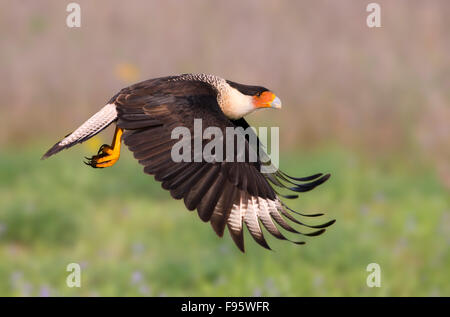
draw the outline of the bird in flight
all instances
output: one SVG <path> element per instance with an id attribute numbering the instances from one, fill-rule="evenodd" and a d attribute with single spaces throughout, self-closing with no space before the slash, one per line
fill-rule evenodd
<path id="1" fill-rule="evenodd" d="M 264 108 L 281 108 L 281 100 L 265 87 L 240 84 L 213 75 L 201 74 L 183 74 L 147 80 L 125 88 L 112 97 L 106 105 L 73 132 L 58 142 L 43 155 L 43 159 L 91 138 L 115 122 L 115 132 L 111 145 L 103 144 L 97 154 L 87 159 L 86 164 L 95 168 L 104 168 L 114 165 L 119 159 L 122 139 L 143 167 L 144 172 L 154 176 L 175 199 L 183 199 L 188 210 L 196 210 L 201 220 L 210 223 L 217 235 L 222 237 L 226 227 L 238 248 L 244 253 L 244 224 L 255 241 L 265 248 L 270 249 L 263 234 L 262 227 L 278 239 L 301 244 L 306 242 L 288 239 L 279 229 L 306 236 L 316 236 L 325 232 L 325 228 L 333 224 L 334 220 L 316 225 L 311 225 L 299 220 L 294 214 L 303 217 L 317 217 L 324 214 L 303 214 L 290 209 L 280 198 L 293 199 L 298 198 L 298 194 L 280 194 L 281 189 L 299 192 L 309 191 L 328 180 L 331 174 L 317 174 L 306 177 L 292 177 L 278 169 L 268 173 L 261 173 L 261 167 L 271 163 L 266 160 L 267 154 L 258 141 L 257 146 L 257 158 L 254 162 L 248 159 L 228 161 L 197 159 L 193 161 L 173 161 L 172 148 L 178 140 L 172 138 L 171 131 L 177 127 L 184 127 L 192 131 L 194 127 L 194 119 L 202 119 L 202 130 L 211 127 L 217 127 L 225 133 L 228 127 L 246 129 L 250 126 L 243 117 L 257 109 Z M 246 155 L 252 151 L 247 134 L 242 146 Z M 288 222 L 307 228 L 307 232 L 299 231 Z"/>

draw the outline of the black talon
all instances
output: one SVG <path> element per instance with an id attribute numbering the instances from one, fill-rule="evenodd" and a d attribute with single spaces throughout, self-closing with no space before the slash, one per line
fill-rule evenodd
<path id="1" fill-rule="evenodd" d="M 84 157 L 85 159 L 84 164 L 85 164 L 94 168 L 97 168 L 97 166 L 95 165 L 97 157 L 98 156 L 93 156 L 91 157 Z"/>
<path id="2" fill-rule="evenodd" d="M 103 144 L 99 149 L 97 154 L 99 155 L 101 154 L 105 154 L 107 153 L 103 153 L 103 149 L 106 147 L 111 147 L 107 144 Z"/>

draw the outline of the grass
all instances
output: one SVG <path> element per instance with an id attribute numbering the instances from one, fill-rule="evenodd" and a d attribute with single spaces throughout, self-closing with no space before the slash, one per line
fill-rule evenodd
<path id="1" fill-rule="evenodd" d="M 323 236 L 306 239 L 306 246 L 298 246 L 267 237 L 275 252 L 260 248 L 246 232 L 246 254 L 239 252 L 226 232 L 224 239 L 217 238 L 209 224 L 202 223 L 196 214 L 187 211 L 181 201 L 174 201 L 152 178 L 142 173 L 141 167 L 127 152 L 114 167 L 96 171 L 81 164 L 81 158 L 93 151 L 84 147 L 76 148 L 45 161 L 39 160 L 44 148 L 4 148 L 0 154 L 0 295 L 7 296 L 68 296 L 318 296 L 409 296 L 450 295 L 450 199 L 429 167 L 395 158 L 376 164 L 354 153 L 332 148 L 303 153 L 284 153 L 281 157 L 281 168 L 294 175 L 309 175 L 316 172 L 332 172 L 332 178 L 325 184 L 290 203 L 294 209 L 311 212 L 326 211 L 327 217 L 338 220 Z M 66 265 L 72 262 L 80 263 L 82 270 L 82 288 L 66 287 Z M 368 288 L 366 266 L 373 261 L 381 265 L 381 288 Z"/>

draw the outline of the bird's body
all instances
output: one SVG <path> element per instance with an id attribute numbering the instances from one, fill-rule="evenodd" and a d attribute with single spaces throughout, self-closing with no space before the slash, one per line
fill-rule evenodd
<path id="1" fill-rule="evenodd" d="M 285 218 L 297 224 L 318 230 L 302 234 L 310 236 L 321 234 L 333 221 L 314 226 L 307 225 L 294 218 L 290 212 L 294 212 L 284 205 L 273 187 L 301 192 L 310 190 L 326 181 L 330 176 L 319 174 L 304 178 L 295 178 L 288 176 L 280 171 L 264 174 L 260 172 L 261 166 L 267 163 L 261 161 L 261 155 L 267 155 L 258 148 L 258 159 L 254 161 L 247 160 L 252 147 L 246 140 L 243 149 L 247 159 L 243 161 L 238 160 L 235 153 L 234 160 L 220 161 L 215 155 L 212 160 L 201 159 L 179 162 L 172 158 L 172 149 L 178 140 L 172 138 L 172 131 L 179 126 L 193 131 L 195 119 L 201 119 L 203 131 L 211 127 L 217 127 L 225 135 L 228 128 L 248 128 L 248 124 L 242 117 L 259 108 L 271 107 L 276 108 L 281 107 L 281 101 L 265 87 L 244 85 L 229 81 L 216 76 L 203 74 L 184 74 L 182 75 L 151 79 L 123 89 L 110 100 L 103 108 L 76 130 L 51 148 L 42 158 L 48 157 L 64 149 L 86 140 L 98 133 L 112 123 L 116 122 L 116 133 L 111 146 L 103 145 L 96 156 L 89 159 L 88 164 L 94 167 L 107 167 L 112 165 L 119 159 L 121 139 L 144 167 L 144 172 L 153 175 L 174 198 L 183 199 L 188 210 L 197 209 L 200 218 L 204 221 L 209 221 L 217 234 L 222 236 L 227 226 L 234 241 L 240 250 L 244 251 L 243 234 L 243 223 L 245 223 L 253 238 L 261 245 L 269 249 L 261 229 L 260 222 L 271 234 L 280 239 L 286 239 L 278 229 L 277 225 L 290 232 L 300 233 L 288 224 Z M 200 140 L 203 147 L 210 140 Z M 293 198 L 297 195 L 289 195 L 285 198 Z M 197 142 L 193 136 L 190 141 Z M 224 137 L 221 141 L 226 146 Z"/>

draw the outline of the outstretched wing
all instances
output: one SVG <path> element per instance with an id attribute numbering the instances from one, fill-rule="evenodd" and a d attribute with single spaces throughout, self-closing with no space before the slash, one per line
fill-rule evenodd
<path id="1" fill-rule="evenodd" d="M 270 249 L 264 237 L 260 223 L 275 237 L 284 240 L 288 240 L 280 231 L 278 226 L 288 231 L 309 236 L 319 235 L 325 231 L 325 227 L 331 225 L 334 221 L 316 226 L 309 226 L 294 218 L 290 209 L 283 204 L 270 184 L 287 187 L 283 182 L 292 182 L 291 191 L 306 191 L 326 180 L 328 176 L 317 175 L 310 179 L 295 179 L 278 172 L 272 175 L 260 173 L 260 162 L 248 162 L 249 153 L 252 149 L 245 140 L 245 162 L 211 160 L 207 161 L 202 158 L 198 161 L 194 159 L 194 147 L 191 147 L 193 162 L 175 162 L 171 157 L 172 147 L 179 141 L 171 138 L 172 129 L 179 127 L 187 127 L 190 131 L 192 145 L 197 137 L 194 132 L 194 119 L 202 119 L 202 132 L 208 127 L 218 127 L 225 136 L 227 127 L 240 126 L 239 122 L 232 122 L 223 114 L 218 104 L 215 90 L 206 83 L 186 81 L 170 81 L 172 78 L 162 78 L 131 86 L 118 93 L 110 102 L 117 106 L 119 127 L 125 129 L 124 142 L 134 154 L 135 158 L 144 166 L 144 172 L 155 176 L 156 180 L 161 182 L 164 189 L 169 190 L 173 198 L 182 199 L 189 210 L 197 209 L 200 219 L 211 224 L 216 233 L 222 237 L 227 225 L 232 238 L 241 251 L 244 251 L 243 228 L 245 224 L 254 240 L 264 247 Z M 319 230 L 307 233 L 300 232 L 289 225 L 287 219 L 298 224 Z M 314 180 L 304 185 L 297 182 Z M 200 140 L 203 147 L 207 140 Z M 295 243 L 304 244 L 300 241 Z"/>

